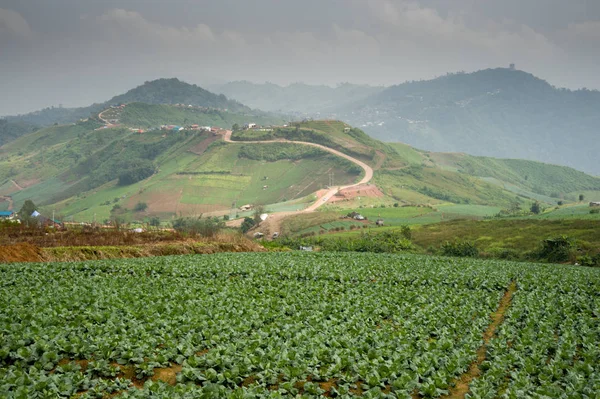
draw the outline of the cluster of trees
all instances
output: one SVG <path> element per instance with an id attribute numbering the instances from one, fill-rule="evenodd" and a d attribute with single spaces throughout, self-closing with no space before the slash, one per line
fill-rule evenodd
<path id="1" fill-rule="evenodd" d="M 20 121 L 10 122 L 5 119 L 0 119 L 0 146 L 30 132 L 36 131 L 38 128 L 37 126 Z"/>
<path id="2" fill-rule="evenodd" d="M 196 85 L 189 84 L 181 81 L 176 78 L 160 79 L 152 81 L 147 81 L 142 85 L 130 90 L 123 94 L 112 98 L 108 103 L 124 103 L 141 102 L 151 104 L 190 104 L 205 107 L 234 110 L 232 111 L 249 111 L 251 110 L 236 101 L 230 100 L 225 96 L 212 93 Z"/>
<path id="3" fill-rule="evenodd" d="M 287 143 L 271 143 L 273 144 L 253 145 L 243 145 L 240 149 L 238 156 L 241 158 L 245 158 L 253 160 L 272 162 L 283 159 L 296 160 L 310 158 L 314 158 L 320 156 L 327 155 L 328 153 L 316 147 L 310 147 L 303 145 Z"/>

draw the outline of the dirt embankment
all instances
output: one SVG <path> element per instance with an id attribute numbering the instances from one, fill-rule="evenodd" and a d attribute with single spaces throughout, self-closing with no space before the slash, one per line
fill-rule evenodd
<path id="1" fill-rule="evenodd" d="M 227 241 L 206 239 L 198 240 L 191 240 L 180 242 L 159 243 L 135 245 L 107 246 L 74 246 L 41 248 L 28 243 L 0 246 L 0 263 L 27 262 L 52 262 L 131 258 L 149 257 L 175 255 L 208 254 L 227 252 L 262 252 L 266 251 L 261 245 L 243 237 L 236 237 Z"/>

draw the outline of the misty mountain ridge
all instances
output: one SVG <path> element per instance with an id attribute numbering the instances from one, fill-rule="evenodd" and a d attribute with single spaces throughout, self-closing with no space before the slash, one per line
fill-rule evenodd
<path id="1" fill-rule="evenodd" d="M 272 83 L 254 83 L 247 81 L 235 81 L 224 84 L 208 86 L 212 91 L 222 93 L 228 97 L 233 98 L 251 107 L 265 111 L 278 112 L 289 114 L 309 114 L 313 115 L 329 112 L 337 108 L 366 98 L 384 90 L 384 86 L 373 86 L 348 83 L 341 83 L 334 87 L 323 85 L 311 85 L 303 83 L 293 83 L 287 86 L 282 86 Z"/>
<path id="2" fill-rule="evenodd" d="M 336 109 L 335 116 L 363 129 L 375 138 L 386 141 L 401 141 L 426 150 L 442 152 L 465 152 L 470 154 L 506 158 L 520 158 L 570 166 L 600 176 L 598 129 L 600 125 L 600 92 L 583 89 L 575 91 L 555 88 L 545 81 L 523 71 L 504 68 L 497 68 L 468 73 L 449 74 L 433 80 L 410 82 L 390 87 L 370 97 Z"/>
<path id="3" fill-rule="evenodd" d="M 7 118 L 9 122 L 17 122 L 41 126 L 70 123 L 94 115 L 112 104 L 137 102 L 151 104 L 185 104 L 253 114 L 249 107 L 290 115 L 297 119 L 307 117 L 341 119 L 364 130 L 375 138 L 390 142 L 403 142 L 425 150 L 441 152 L 459 152 L 503 158 L 520 158 L 565 165 L 600 176 L 600 166 L 596 159 L 600 144 L 596 139 L 600 122 L 600 91 L 558 89 L 543 80 L 523 71 L 505 68 L 497 68 L 468 73 L 454 73 L 431 80 L 408 82 L 386 88 L 342 83 L 336 87 L 310 85 L 297 83 L 284 87 L 271 83 L 257 84 L 245 81 L 232 82 L 224 85 L 210 86 L 211 90 L 225 93 L 219 95 L 175 78 L 150 81 L 102 103 L 80 108 L 51 108 L 20 116 Z"/>
<path id="4" fill-rule="evenodd" d="M 92 115 L 96 115 L 101 111 L 111 105 L 136 102 L 151 104 L 181 104 L 227 110 L 234 112 L 251 112 L 251 109 L 235 100 L 230 100 L 224 95 L 215 94 L 196 85 L 187 83 L 175 78 L 162 78 L 151 81 L 147 81 L 123 94 L 117 95 L 105 102 L 84 107 L 72 108 L 52 107 L 22 115 L 6 117 L 8 121 L 25 123 L 42 126 L 48 126 L 56 123 L 60 124 L 73 123 L 80 119 L 86 118 Z"/>

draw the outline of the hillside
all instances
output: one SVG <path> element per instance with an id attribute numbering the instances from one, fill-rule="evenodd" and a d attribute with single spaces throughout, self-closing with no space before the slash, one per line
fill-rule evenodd
<path id="1" fill-rule="evenodd" d="M 520 158 L 565 165 L 600 176 L 600 166 L 597 155 L 600 151 L 600 142 L 597 138 L 600 121 L 600 92 L 583 90 L 575 91 L 555 88 L 546 82 L 522 71 L 500 68 L 480 71 L 468 74 L 462 73 L 452 74 L 429 81 L 410 82 L 388 88 L 365 99 L 336 109 L 338 117 L 362 128 L 373 137 L 386 141 L 401 141 L 426 150 L 447 152 L 458 151 L 472 154 L 505 158 Z"/>
<path id="2" fill-rule="evenodd" d="M 531 161 L 516 159 L 501 159 L 486 157 L 477 157 L 464 154 L 448 153 L 431 153 L 431 159 L 444 168 L 450 168 L 469 175 L 496 180 L 525 188 L 535 193 L 558 199 L 567 198 L 574 201 L 578 194 L 590 190 L 597 190 L 600 179 L 571 168 Z"/>
<path id="3" fill-rule="evenodd" d="M 41 126 L 48 126 L 56 123 L 61 124 L 74 123 L 81 119 L 96 115 L 101 111 L 111 105 L 125 103 L 140 102 L 148 104 L 182 104 L 222 110 L 228 110 L 234 112 L 252 112 L 249 108 L 235 101 L 229 100 L 225 96 L 212 93 L 200 87 L 183 82 L 175 78 L 170 79 L 160 79 L 147 82 L 120 95 L 115 96 L 106 102 L 85 107 L 75 108 L 49 108 L 23 115 L 6 117 L 8 121 L 26 123 Z"/>
<path id="4" fill-rule="evenodd" d="M 38 129 L 38 127 L 24 122 L 19 121 L 15 122 L 10 122 L 5 119 L 0 119 L 0 146 L 17 138 L 25 134 L 29 133 Z"/>
<path id="5" fill-rule="evenodd" d="M 178 215 L 197 216 L 207 213 L 229 214 L 232 203 L 245 204 L 274 204 L 294 210 L 305 206 L 304 202 L 313 198 L 308 196 L 327 184 L 329 173 L 335 173 L 337 183 L 348 184 L 356 179 L 356 174 L 346 161 L 332 155 L 302 146 L 284 145 L 228 145 L 222 142 L 220 136 L 209 132 L 186 130 L 179 132 L 164 131 L 156 129 L 140 134 L 126 127 L 103 128 L 99 122 L 92 120 L 71 125 L 52 126 L 24 136 L 0 148 L 0 196 L 10 196 L 17 210 L 26 199 L 32 199 L 43 210 L 54 211 L 63 218 L 86 221 L 119 218 L 126 220 L 156 216 L 168 218 Z M 186 108 L 138 104 L 132 104 L 137 111 L 147 106 L 145 114 L 156 107 L 168 111 L 196 112 Z M 223 112 L 219 114 L 228 125 L 247 120 L 245 115 Z M 148 208 L 141 213 L 133 211 L 138 201 L 147 204 Z M 201 111 L 199 119 L 189 121 L 208 123 Z M 0 208 L 7 209 L 9 202 L 0 202 Z"/>
<path id="6" fill-rule="evenodd" d="M 383 90 L 383 87 L 376 87 L 364 85 L 357 85 L 346 83 L 333 87 L 322 85 L 309 85 L 301 83 L 296 83 L 286 86 L 281 86 L 271 83 L 258 84 L 246 81 L 237 81 L 219 85 L 210 86 L 211 90 L 220 93 L 237 100 L 253 108 L 274 112 L 279 112 L 291 114 L 323 114 L 337 107 L 360 100 Z"/>
<path id="7" fill-rule="evenodd" d="M 159 79 L 145 83 L 123 94 L 114 97 L 107 102 L 109 104 L 115 104 L 137 102 L 152 104 L 181 104 L 235 111 L 250 111 L 250 109 L 236 101 L 230 100 L 223 95 L 218 95 L 208 91 L 194 84 L 189 84 L 181 81 L 175 78 L 169 79 Z"/>
<path id="8" fill-rule="evenodd" d="M 423 152 L 404 144 L 381 142 L 342 122 L 329 120 L 309 121 L 260 129 L 234 131 L 231 137 L 233 143 L 224 142 L 221 134 L 188 129 L 182 131 L 160 130 L 158 124 L 205 125 L 226 127 L 251 121 L 267 125 L 282 123 L 274 118 L 196 107 L 132 103 L 122 108 L 110 109 L 110 117 L 119 119 L 117 125 L 107 126 L 95 118 L 68 125 L 51 126 L 22 136 L 0 148 L 0 196 L 10 196 L 16 210 L 27 199 L 31 199 L 47 212 L 54 211 L 63 218 L 88 221 L 118 218 L 124 220 L 147 220 L 156 216 L 166 220 L 176 216 L 221 215 L 244 216 L 243 212 L 231 211 L 232 205 L 265 204 L 271 210 L 295 211 L 315 202 L 314 193 L 333 182 L 334 186 L 344 186 L 360 180 L 364 170 L 348 160 L 309 146 L 279 142 L 255 144 L 251 141 L 287 140 L 316 143 L 341 152 L 370 166 L 374 171 L 373 184 L 342 192 L 327 200 L 329 205 L 344 208 L 398 204 L 437 206 L 460 203 L 478 213 L 482 209 L 506 209 L 517 203 L 526 210 L 535 199 L 554 206 L 558 199 L 575 201 L 576 192 L 600 193 L 600 180 L 568 168 L 527 161 L 494 159 L 456 154 Z M 142 127 L 146 130 L 141 134 L 131 127 Z M 3 210 L 10 204 L 5 200 L 0 205 Z M 135 210 L 138 203 L 146 204 L 143 208 Z"/>

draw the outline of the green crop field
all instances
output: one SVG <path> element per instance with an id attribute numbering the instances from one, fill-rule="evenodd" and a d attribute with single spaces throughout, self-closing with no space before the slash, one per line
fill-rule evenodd
<path id="1" fill-rule="evenodd" d="M 113 261 L 1 265 L 0 307 L 0 398 L 177 398 L 340 397 L 433 398 L 469 390 L 471 398 L 595 398 L 600 390 L 600 269 L 403 255 L 316 253 L 264 253 L 169 257 Z"/>

